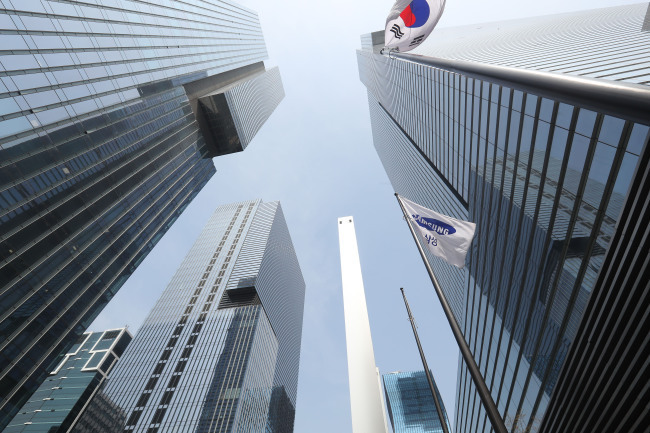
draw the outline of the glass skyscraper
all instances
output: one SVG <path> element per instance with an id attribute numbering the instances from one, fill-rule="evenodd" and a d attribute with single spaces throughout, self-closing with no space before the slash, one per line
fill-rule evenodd
<path id="1" fill-rule="evenodd" d="M 214 213 L 98 395 L 102 402 L 109 401 L 123 411 L 126 417 L 117 431 L 150 432 L 292 432 L 297 390 L 305 286 L 280 203 L 257 200 L 221 206 Z M 92 417 L 81 421 L 92 427 Z"/>
<path id="2" fill-rule="evenodd" d="M 387 373 L 382 376 L 383 380 L 387 406 L 394 433 L 443 433 L 441 418 L 436 408 L 425 372 L 423 370 L 411 372 L 397 372 Z M 450 430 L 446 410 L 443 405 L 443 417 Z M 436 392 L 441 403 L 442 399 L 436 385 Z"/>
<path id="3" fill-rule="evenodd" d="M 374 144 L 396 192 L 438 212 L 477 223 L 477 232 L 464 269 L 457 269 L 429 255 L 429 259 L 492 395 L 507 425 L 516 421 L 522 429 L 540 426 L 576 336 L 590 340 L 594 336 L 580 326 L 592 293 L 636 293 L 631 299 L 643 299 L 643 283 L 624 279 L 622 287 L 601 284 L 601 273 L 621 273 L 626 267 L 611 259 L 616 252 L 609 247 L 627 236 L 618 226 L 626 203 L 638 218 L 647 218 L 647 196 L 639 198 L 633 184 L 645 185 L 643 152 L 649 137 L 650 57 L 649 7 L 648 3 L 435 31 L 411 56 L 402 54 L 380 55 L 384 32 L 362 36 L 362 49 L 357 52 L 361 82 L 367 87 Z M 466 367 L 461 360 L 458 379 L 455 424 L 456 432 L 489 432 L 491 428 Z M 648 385 L 640 367 L 627 384 Z M 585 420 L 571 428 L 555 427 L 557 431 L 574 431 L 590 424 Z M 580 406 L 587 413 L 599 413 L 597 404 Z M 635 419 L 624 409 L 611 406 L 624 419 Z M 643 413 L 643 405 L 630 404 L 628 410 Z M 582 431 L 615 431 L 600 426 Z M 627 317 L 620 314 L 614 322 L 626 323 Z M 636 325 L 648 330 L 647 318 Z"/>
<path id="4" fill-rule="evenodd" d="M 76 342 L 61 362 L 35 392 L 3 431 L 7 433 L 32 432 L 67 432 L 79 418 L 86 406 L 117 362 L 132 338 L 131 334 L 124 328 L 100 332 L 84 333 Z M 103 416 L 96 417 L 99 423 L 104 417 L 116 415 L 108 411 Z"/>
<path id="5" fill-rule="evenodd" d="M 0 289 L 0 429 L 5 425 L 54 367 L 215 172 L 211 157 L 243 150 L 284 96 L 278 68 L 266 70 L 262 61 L 268 57 L 257 14 L 228 0 L 213 0 L 191 3 L 175 0 L 138 1 L 120 0 L 64 2 L 53 0 L 4 1 L 0 17 Z"/>

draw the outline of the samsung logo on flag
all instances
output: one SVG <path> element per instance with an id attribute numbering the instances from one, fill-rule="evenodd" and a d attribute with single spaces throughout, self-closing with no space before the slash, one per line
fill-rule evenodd
<path id="1" fill-rule="evenodd" d="M 422 217 L 418 215 L 412 215 L 417 224 L 426 229 L 435 233 L 442 235 L 448 235 L 456 233 L 456 229 L 452 226 L 436 219 L 430 218 Z"/>

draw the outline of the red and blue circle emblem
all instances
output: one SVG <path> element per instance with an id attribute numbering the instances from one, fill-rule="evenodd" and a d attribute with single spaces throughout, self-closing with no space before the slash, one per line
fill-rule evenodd
<path id="1" fill-rule="evenodd" d="M 411 28 L 415 28 L 423 26 L 427 21 L 430 15 L 430 8 L 428 2 L 425 0 L 414 0 L 401 12 L 400 16 L 404 22 L 407 27 Z"/>

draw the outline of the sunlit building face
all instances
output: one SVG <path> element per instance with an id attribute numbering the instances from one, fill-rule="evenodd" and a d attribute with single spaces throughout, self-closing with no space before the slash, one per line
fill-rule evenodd
<path id="1" fill-rule="evenodd" d="M 431 256 L 430 260 L 494 400 L 506 422 L 531 427 L 541 424 L 596 282 L 607 254 L 648 135 L 648 123 L 605 108 L 601 112 L 526 91 L 506 79 L 492 80 L 428 63 L 379 55 L 378 34 L 362 35 L 362 49 L 357 52 L 360 77 L 367 89 L 375 148 L 397 193 L 448 216 L 477 223 L 476 236 L 464 270 L 458 270 Z M 625 86 L 643 91 L 650 80 L 649 69 L 634 66 L 650 55 L 650 35 L 646 27 L 648 4 L 642 4 L 497 23 L 436 30 L 414 53 L 451 65 L 450 59 L 477 71 L 482 65 L 506 67 L 515 75 L 521 71 L 537 71 L 553 80 L 570 80 L 572 76 L 621 82 Z M 464 363 L 460 362 L 454 430 L 460 432 L 490 431 L 490 425 Z M 584 89 L 595 81 L 584 80 Z"/>
<path id="2" fill-rule="evenodd" d="M 305 286 L 280 204 L 258 200 L 222 206 L 215 211 L 99 394 L 99 402 L 110 401 L 125 414 L 118 431 L 150 432 L 157 431 L 218 432 L 293 432 L 296 402 Z M 92 427 L 93 418 L 83 418 L 82 422 Z"/>
<path id="3" fill-rule="evenodd" d="M 193 4 L 174 2 L 103 1 L 70 3 L 54 1 L 27 0 L 14 2 L 0 13 L 1 46 L 0 107 L 0 389 L 4 390 L 0 410 L 0 430 L 10 419 L 124 283 L 216 171 L 211 157 L 244 150 L 284 95 L 278 68 L 264 69 L 267 53 L 257 14 L 228 0 Z"/>

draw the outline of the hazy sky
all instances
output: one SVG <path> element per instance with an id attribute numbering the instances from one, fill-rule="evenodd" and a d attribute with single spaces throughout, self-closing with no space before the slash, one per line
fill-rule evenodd
<path id="1" fill-rule="evenodd" d="M 270 57 L 266 67 L 279 65 L 287 96 L 244 152 L 214 159 L 217 172 L 90 328 L 96 331 L 126 325 L 135 333 L 193 243 L 207 219 L 218 205 L 257 198 L 281 201 L 307 286 L 295 433 L 334 433 L 351 431 L 336 217 L 354 215 L 376 358 L 381 372 L 422 369 L 399 289 L 404 286 L 419 327 L 420 338 L 452 422 L 454 413 L 458 350 L 393 194 L 390 183 L 373 148 L 365 87 L 359 82 L 355 51 L 360 45 L 359 35 L 383 28 L 392 0 L 328 1 L 315 2 L 295 1 L 238 0 L 259 13 Z M 544 2 L 505 0 L 498 2 L 471 0 L 449 0 L 438 28 L 632 3 L 624 0 L 548 0 Z"/>

